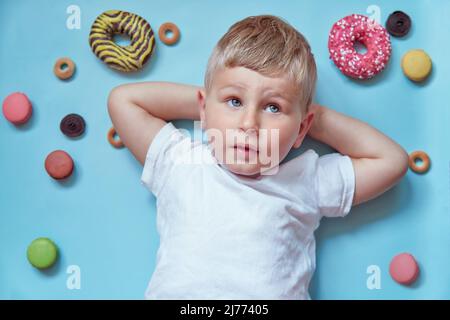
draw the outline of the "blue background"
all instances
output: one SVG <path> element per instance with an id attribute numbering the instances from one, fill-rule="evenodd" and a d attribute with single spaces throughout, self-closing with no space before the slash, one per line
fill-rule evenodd
<path id="1" fill-rule="evenodd" d="M 446 30 L 450 30 L 450 2 L 445 0 L 413 1 L 408 0 L 278 1 L 273 0 L 223 1 L 99 1 L 1 0 L 0 5 L 0 25 L 2 32 L 0 51 L 0 99 L 17 90 L 26 93 L 33 103 L 33 116 L 27 125 L 16 127 L 0 118 L 0 289 L 0 299 L 82 299 L 112 298 L 141 299 L 154 269 L 158 240 L 155 223 L 155 198 L 140 183 L 141 167 L 127 149 L 116 150 L 107 142 L 106 134 L 111 125 L 106 106 L 106 99 L 111 89 L 120 84 L 139 81 L 171 81 L 202 85 L 206 62 L 215 44 L 233 23 L 249 15 L 274 14 L 288 21 L 308 38 L 318 64 L 318 85 L 316 101 L 370 124 L 394 139 L 408 151 L 425 150 L 431 158 L 432 166 L 428 174 L 418 175 L 410 170 L 400 184 L 380 197 L 355 208 L 344 219 L 324 219 L 317 233 L 317 269 L 309 291 L 314 299 L 411 299 L 450 298 L 450 220 L 449 211 L 450 193 L 449 102 L 450 64 L 448 60 L 449 44 Z M 406 39 L 392 38 L 393 53 L 387 69 L 375 78 L 365 82 L 351 80 L 342 75 L 328 58 L 327 42 L 329 30 L 334 22 L 351 13 L 370 14 L 365 11 L 372 4 L 379 6 L 382 25 L 393 10 L 403 10 L 412 17 L 413 27 Z M 162 44 L 158 38 L 153 56 L 141 73 L 123 74 L 110 69 L 91 52 L 88 41 L 91 24 L 99 14 L 109 9 L 118 9 L 137 13 L 146 19 L 156 32 L 163 22 L 172 21 L 178 25 L 182 35 L 178 44 L 171 47 Z M 423 48 L 434 59 L 432 76 L 424 84 L 413 84 L 403 74 L 400 67 L 401 57 L 408 49 Z M 60 258 L 53 268 L 44 272 L 33 269 L 26 259 L 26 249 L 31 241 L 39 236 L 50 237 L 59 245 Z M 390 278 L 388 269 L 391 258 L 401 252 L 411 252 L 421 265 L 421 276 L 412 287 L 401 286 Z M 74 159 L 76 168 L 72 177 L 63 183 L 52 180 L 44 169 L 44 159 L 54 149 L 65 149 Z M 74 112 L 83 115 L 88 128 L 81 139 L 69 139 L 59 131 L 59 122 L 67 114 Z M 53 64 L 61 56 L 71 57 L 76 63 L 76 75 L 65 83 L 53 75 Z M 81 30 L 70 30 L 66 27 L 67 7 L 73 3 L 81 8 Z M 81 267 L 81 290 L 70 290 L 66 288 L 67 268 L 70 264 Z M 368 265 L 378 265 L 381 271 L 381 290 L 369 290 L 366 285 Z M 334 150 L 308 138 L 299 151 L 290 153 L 288 159 L 312 147 L 322 154 Z M 176 126 L 191 128 L 189 120 L 175 121 Z"/>

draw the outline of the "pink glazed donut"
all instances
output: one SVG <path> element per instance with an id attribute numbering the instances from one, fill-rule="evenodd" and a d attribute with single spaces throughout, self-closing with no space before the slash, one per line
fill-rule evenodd
<path id="1" fill-rule="evenodd" d="M 328 45 L 330 57 L 343 74 L 356 79 L 369 79 L 381 72 L 385 67 L 391 55 L 391 48 L 390 37 L 385 28 L 373 20 L 365 16 L 357 14 L 352 14 L 341 19 L 335 23 L 330 31 Z M 354 47 L 357 42 L 361 43 L 367 48 L 367 52 L 363 54 L 357 52 Z"/>

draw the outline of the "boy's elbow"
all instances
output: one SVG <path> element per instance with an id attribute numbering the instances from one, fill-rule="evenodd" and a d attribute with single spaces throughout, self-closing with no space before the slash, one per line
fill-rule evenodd
<path id="1" fill-rule="evenodd" d="M 389 187 L 397 183 L 405 176 L 408 171 L 409 165 L 409 154 L 401 147 L 393 151 L 390 151 L 388 156 L 385 157 L 383 162 L 382 171 L 387 180 Z"/>
<path id="2" fill-rule="evenodd" d="M 398 179 L 400 179 L 404 176 L 405 176 L 408 171 L 409 165 L 409 156 L 407 152 L 402 148 L 401 147 L 396 158 L 395 164 L 398 169 Z"/>
<path id="3" fill-rule="evenodd" d="M 126 94 L 125 89 L 122 84 L 121 86 L 114 87 L 110 92 L 108 96 L 107 102 L 108 110 L 110 110 L 114 108 L 118 105 L 123 104 L 123 101 L 126 100 Z"/>

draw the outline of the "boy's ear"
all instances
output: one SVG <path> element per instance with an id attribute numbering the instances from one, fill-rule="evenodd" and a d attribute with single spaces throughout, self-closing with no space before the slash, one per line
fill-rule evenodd
<path id="1" fill-rule="evenodd" d="M 205 112 L 206 98 L 206 94 L 204 89 L 199 89 L 197 92 L 197 98 L 199 110 L 201 124 L 201 128 L 204 129 L 205 127 Z"/>
<path id="2" fill-rule="evenodd" d="M 311 126 L 313 123 L 314 116 L 314 112 L 313 111 L 309 111 L 306 116 L 302 121 L 299 132 L 298 136 L 293 146 L 296 149 L 300 147 Z"/>

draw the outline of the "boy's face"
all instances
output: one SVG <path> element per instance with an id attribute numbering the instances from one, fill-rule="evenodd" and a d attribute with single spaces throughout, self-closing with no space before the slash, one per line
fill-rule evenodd
<path id="1" fill-rule="evenodd" d="M 266 77 L 255 71 L 242 67 L 234 67 L 221 69 L 215 72 L 209 93 L 201 89 L 198 93 L 198 98 L 202 128 L 205 129 L 215 157 L 233 173 L 250 177 L 257 177 L 263 172 L 278 165 L 288 153 L 292 147 L 296 148 L 300 146 L 312 123 L 314 114 L 309 112 L 303 119 L 300 104 L 300 94 L 286 77 Z M 242 149 L 236 146 L 242 144 Z"/>

